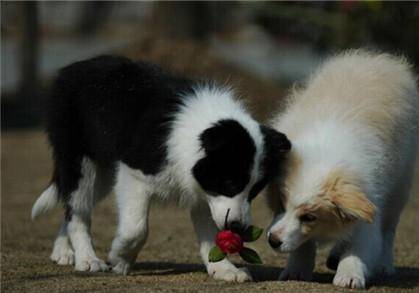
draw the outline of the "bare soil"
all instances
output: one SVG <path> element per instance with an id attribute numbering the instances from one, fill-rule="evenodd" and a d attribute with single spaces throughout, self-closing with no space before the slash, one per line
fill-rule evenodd
<path id="1" fill-rule="evenodd" d="M 40 291 L 61 292 L 97 292 L 101 291 L 114 292 L 199 291 L 211 292 L 217 290 L 248 292 L 256 290 L 297 292 L 309 290 L 326 291 L 340 291 L 330 285 L 334 273 L 325 268 L 325 250 L 321 251 L 318 257 L 314 282 L 280 282 L 276 281 L 285 263 L 285 255 L 275 255 L 263 238 L 254 244 L 265 262 L 263 266 L 251 266 L 251 270 L 256 282 L 243 284 L 233 284 L 215 281 L 208 277 L 198 255 L 198 249 L 192 226 L 187 212 L 172 205 L 152 207 L 149 239 L 139 256 L 133 271 L 129 276 L 117 276 L 110 273 L 83 273 L 75 272 L 72 267 L 55 265 L 49 258 L 54 238 L 63 215 L 62 209 L 58 209 L 34 222 L 30 221 L 30 211 L 33 203 L 50 179 L 51 169 L 50 154 L 45 135 L 40 131 L 10 131 L 2 135 L 2 162 L 1 251 L 1 284 L 3 292 L 36 292 Z M 373 291 L 419 290 L 419 215 L 418 180 L 416 180 L 414 193 L 404 213 L 398 230 L 395 251 L 397 274 L 393 277 L 374 282 L 369 289 Z M 105 259 L 115 230 L 116 218 L 113 196 L 110 196 L 101 203 L 94 212 L 93 221 L 93 238 L 99 256 Z M 266 227 L 271 219 L 271 215 L 260 195 L 253 207 L 255 223 L 262 227 Z"/>

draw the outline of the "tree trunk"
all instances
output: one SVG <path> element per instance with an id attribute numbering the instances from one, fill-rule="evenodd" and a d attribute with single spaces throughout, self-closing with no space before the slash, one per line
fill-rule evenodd
<path id="1" fill-rule="evenodd" d="M 20 70 L 19 103 L 22 110 L 22 123 L 26 125 L 35 122 L 39 120 L 39 116 L 40 109 L 36 107 L 39 97 L 39 78 L 38 74 L 39 68 L 39 34 L 38 11 L 38 3 L 34 2 L 25 1 L 22 5 L 23 21 L 20 48 Z"/>

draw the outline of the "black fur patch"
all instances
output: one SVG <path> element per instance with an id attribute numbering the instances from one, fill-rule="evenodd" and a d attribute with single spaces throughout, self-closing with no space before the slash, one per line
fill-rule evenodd
<path id="1" fill-rule="evenodd" d="M 166 159 L 166 141 L 170 129 L 171 115 L 182 101 L 178 94 L 190 92 L 192 83 L 188 80 L 171 76 L 154 65 L 140 62 L 135 63 L 125 57 L 101 56 L 89 60 L 77 62 L 62 69 L 55 81 L 47 107 L 47 130 L 54 154 L 55 169 L 53 179 L 57 184 L 60 196 L 66 201 L 70 193 L 77 188 L 81 173 L 81 160 L 86 156 L 102 164 L 111 165 L 119 159 L 132 168 L 139 169 L 146 174 L 157 174 L 162 168 Z"/>
<path id="2" fill-rule="evenodd" d="M 252 169 L 256 148 L 253 140 L 247 131 L 241 124 L 234 120 L 227 119 L 218 121 L 215 125 L 205 130 L 200 137 L 202 148 L 205 150 L 206 156 L 197 162 L 193 169 L 193 174 L 203 189 L 210 194 L 231 197 L 241 192 L 249 182 L 251 169 Z"/>
<path id="3" fill-rule="evenodd" d="M 66 204 L 65 207 L 65 213 L 64 218 L 66 222 L 70 222 L 72 218 L 72 214 L 73 214 L 71 206 Z"/>
<path id="4" fill-rule="evenodd" d="M 167 150 L 166 142 L 171 128 L 171 122 L 183 99 L 181 95 L 193 92 L 193 81 L 176 77 L 164 72 L 155 65 L 141 62 L 135 63 L 125 57 L 102 56 L 71 64 L 60 71 L 53 86 L 52 93 L 47 102 L 47 132 L 53 149 L 54 161 L 54 171 L 52 180 L 56 183 L 61 200 L 67 201 L 72 191 L 76 190 L 81 176 L 81 164 L 84 156 L 104 166 L 114 167 L 116 161 L 121 161 L 134 169 L 138 169 L 147 175 L 155 175 L 163 169 L 166 162 Z M 248 183 L 253 165 L 256 148 L 254 142 L 247 131 L 236 120 L 220 120 L 201 134 L 200 139 L 207 156 L 197 162 L 192 171 L 202 188 L 212 194 L 220 194 L 231 197 L 241 192 Z M 265 144 L 265 156 L 262 165 L 264 178 L 253 187 L 249 200 L 255 196 L 273 176 L 278 168 L 282 150 L 286 151 L 291 146 L 284 135 L 262 126 Z"/>
<path id="5" fill-rule="evenodd" d="M 261 163 L 261 171 L 263 175 L 262 179 L 257 182 L 252 188 L 249 193 L 249 201 L 253 200 L 265 187 L 270 181 L 278 175 L 281 169 L 281 163 L 284 159 L 284 155 L 289 152 L 291 148 L 291 144 L 286 135 L 266 126 L 260 126 L 264 139 L 264 150 L 263 159 Z"/>

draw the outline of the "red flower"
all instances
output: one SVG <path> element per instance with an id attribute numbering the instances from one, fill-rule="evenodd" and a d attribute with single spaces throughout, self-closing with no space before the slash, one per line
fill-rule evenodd
<path id="1" fill-rule="evenodd" d="M 229 230 L 223 230 L 218 233 L 215 241 L 217 246 L 225 253 L 233 254 L 241 251 L 243 247 L 243 241 L 241 237 L 237 234 Z"/>

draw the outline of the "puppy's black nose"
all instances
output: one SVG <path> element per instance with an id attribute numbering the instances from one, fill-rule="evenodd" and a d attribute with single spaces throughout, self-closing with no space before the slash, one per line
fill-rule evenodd
<path id="1" fill-rule="evenodd" d="M 270 234 L 268 238 L 268 241 L 271 247 L 275 249 L 280 247 L 282 245 L 282 241 L 281 241 L 276 237 L 272 234 Z"/>
<path id="2" fill-rule="evenodd" d="M 230 230 L 237 232 L 241 231 L 243 229 L 243 225 L 239 222 L 238 221 L 235 221 L 231 222 L 230 226 Z"/>

